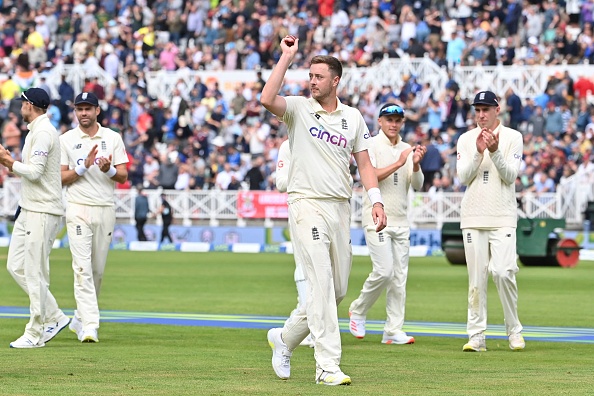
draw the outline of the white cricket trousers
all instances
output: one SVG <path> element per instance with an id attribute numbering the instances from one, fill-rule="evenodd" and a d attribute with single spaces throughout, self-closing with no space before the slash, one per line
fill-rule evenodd
<path id="1" fill-rule="evenodd" d="M 522 331 L 522 326 L 519 320 L 517 310 L 518 291 L 516 280 L 516 274 L 519 269 L 517 264 L 516 249 L 516 229 L 511 227 L 504 227 L 496 229 L 462 229 L 469 280 L 467 332 L 469 336 L 485 331 L 487 327 L 487 296 L 488 278 L 490 273 L 496 286 L 503 309 L 506 329 L 508 335 Z"/>
<path id="2" fill-rule="evenodd" d="M 66 221 L 74 274 L 74 292 L 77 308 L 76 314 L 81 322 L 84 329 L 98 329 L 100 318 L 98 303 L 98 298 L 115 224 L 115 208 L 111 206 L 93 206 L 68 203 L 66 211 Z"/>
<path id="3" fill-rule="evenodd" d="M 402 330 L 405 315 L 406 287 L 409 261 L 410 227 L 388 227 L 378 233 L 372 228 L 366 228 L 364 233 L 372 262 L 372 270 L 365 282 L 359 297 L 351 303 L 349 310 L 352 319 L 365 319 L 368 312 L 386 288 L 386 304 L 387 318 L 384 328 L 385 333 L 393 335 Z"/>
<path id="4" fill-rule="evenodd" d="M 7 270 L 21 288 L 28 294 L 30 301 L 30 319 L 26 327 L 24 335 L 35 343 L 39 341 L 43 332 L 44 323 L 56 322 L 66 315 L 59 308 L 55 299 L 49 289 L 50 277 L 50 270 L 49 257 L 58 231 L 61 226 L 62 216 L 36 212 L 22 209 L 15 223 L 10 242 L 7 261 Z"/>
<path id="5" fill-rule="evenodd" d="M 300 306 L 303 306 L 304 311 L 307 298 L 307 287 L 304 273 L 302 264 L 297 260 L 295 260 L 295 264 L 294 279 L 296 286 L 298 294 L 298 300 L 297 305 L 295 309 L 291 314 L 291 315 L 298 310 Z"/>
<path id="6" fill-rule="evenodd" d="M 351 209 L 348 200 L 340 201 L 301 199 L 289 204 L 289 225 L 292 238 L 295 261 L 302 264 L 307 286 L 307 297 L 305 307 L 299 306 L 290 318 L 285 323 L 281 337 L 290 350 L 294 350 L 310 331 L 314 342 L 314 354 L 317 368 L 332 372 L 338 371 L 341 357 L 341 342 L 338 319 L 337 306 L 346 294 L 352 262 L 352 252 L 350 240 L 350 223 Z"/>

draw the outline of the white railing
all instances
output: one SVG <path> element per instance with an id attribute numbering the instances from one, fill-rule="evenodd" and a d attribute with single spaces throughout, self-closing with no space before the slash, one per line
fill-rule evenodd
<path id="1" fill-rule="evenodd" d="M 551 76 L 558 72 L 567 72 L 574 80 L 581 76 L 594 78 L 594 65 L 585 64 L 575 65 L 564 64 L 555 66 L 545 65 L 525 66 L 521 65 L 507 66 L 485 66 L 479 64 L 471 66 L 455 66 L 452 70 L 452 77 L 459 84 L 462 98 L 472 98 L 478 89 L 491 89 L 502 97 L 510 86 L 520 98 L 525 99 L 543 93 Z M 442 93 L 449 78 L 446 68 L 439 66 L 429 58 L 410 58 L 405 54 L 401 59 L 385 58 L 374 66 L 365 68 L 344 68 L 341 86 L 349 95 L 357 92 L 364 93 L 372 89 L 379 90 L 385 85 L 389 85 L 397 92 L 403 87 L 403 75 L 414 75 L 420 83 L 428 83 L 436 94 Z M 215 71 L 191 70 L 189 71 L 154 71 L 146 73 L 147 87 L 149 95 L 163 100 L 168 103 L 175 87 L 180 88 L 182 95 L 189 95 L 198 75 L 207 85 L 217 81 L 227 100 L 233 98 L 236 85 L 243 82 L 256 82 L 256 71 L 239 70 L 235 71 Z M 47 80 L 54 97 L 58 97 L 57 91 L 62 75 L 66 75 L 66 79 L 73 87 L 76 93 L 81 91 L 86 77 L 97 77 L 107 92 L 112 92 L 115 87 L 115 80 L 95 63 L 67 65 L 59 63 L 50 72 Z M 308 74 L 306 69 L 290 69 L 285 76 L 288 81 L 307 82 Z M 261 70 L 265 81 L 270 76 L 271 70 Z M 7 79 L 8 75 L 0 73 L 0 81 Z M 125 78 L 124 74 L 120 73 L 119 78 Z M 33 85 L 39 84 L 36 79 Z"/>
<path id="2" fill-rule="evenodd" d="M 574 80 L 581 76 L 594 77 L 594 66 L 586 64 L 576 65 L 565 64 L 554 66 L 547 65 L 525 66 L 520 65 L 508 66 L 483 66 L 479 64 L 472 66 L 457 66 L 452 69 L 452 77 L 458 83 L 462 98 L 472 98 L 478 89 L 491 89 L 502 97 L 510 86 L 520 98 L 525 99 L 543 93 L 551 76 L 558 72 L 568 72 Z M 446 68 L 439 66 L 429 58 L 411 58 L 406 55 L 399 59 L 385 58 L 374 66 L 365 68 L 344 68 L 341 86 L 349 94 L 367 92 L 372 89 L 379 91 L 383 86 L 388 85 L 398 92 L 404 84 L 403 75 L 414 75 L 420 83 L 428 83 L 434 92 L 438 94 L 444 91 L 449 78 Z M 185 72 L 170 72 L 162 71 L 146 73 L 149 95 L 168 101 L 174 87 L 180 88 L 182 95 L 189 94 L 198 75 L 204 83 L 218 82 L 227 99 L 234 97 L 234 90 L 238 83 L 256 81 L 256 72 L 240 70 L 236 71 L 191 71 Z M 286 74 L 286 80 L 302 82 L 307 81 L 308 75 L 307 70 L 299 69 L 295 70 L 291 69 Z M 267 80 L 272 70 L 261 70 L 263 78 Z"/>
<path id="3" fill-rule="evenodd" d="M 160 194 L 164 193 L 172 208 L 174 218 L 184 225 L 190 225 L 195 222 L 207 222 L 213 226 L 217 226 L 221 220 L 235 222 L 237 226 L 244 226 L 247 222 L 237 216 L 237 191 L 197 190 L 186 191 L 166 190 L 144 190 L 148 196 L 150 205 L 154 210 L 160 202 Z M 578 228 L 582 226 L 587 199 L 577 191 L 591 190 L 593 186 L 575 186 L 575 183 L 569 183 L 556 193 L 526 194 L 520 197 L 522 204 L 518 211 L 519 216 L 533 218 L 565 218 L 568 226 L 572 228 Z M 440 227 L 445 222 L 460 222 L 460 204 L 464 193 L 443 193 L 431 194 L 410 192 L 409 197 L 409 221 L 415 226 L 430 225 Z M 20 193 L 20 179 L 6 179 L 0 194 L 2 200 L 1 215 L 6 217 L 14 215 Z M 134 223 L 134 200 L 136 196 L 136 190 L 117 190 L 115 195 L 116 215 L 119 220 Z M 362 215 L 362 192 L 354 192 L 351 202 L 353 226 L 359 226 Z M 277 219 L 263 219 L 266 225 L 272 225 Z M 278 219 L 282 222 L 287 220 Z"/>
<path id="4" fill-rule="evenodd" d="M 543 93 L 551 77 L 558 72 L 565 73 L 566 70 L 575 81 L 579 76 L 594 77 L 594 66 L 588 64 L 570 65 L 566 64 L 558 65 L 542 65 L 528 66 L 514 65 L 513 67 L 500 65 L 494 66 L 484 66 L 480 65 L 473 66 L 455 67 L 453 71 L 453 77 L 460 87 L 461 96 L 467 98 L 473 98 L 477 91 L 489 88 L 499 95 L 503 97 L 508 88 L 512 88 L 515 93 L 523 100 L 534 97 Z"/>

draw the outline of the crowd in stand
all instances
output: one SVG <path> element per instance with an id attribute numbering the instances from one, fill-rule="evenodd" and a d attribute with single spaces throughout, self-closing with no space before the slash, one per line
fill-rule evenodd
<path id="1" fill-rule="evenodd" d="M 0 116 L 2 142 L 17 158 L 27 130 L 20 118 L 18 96 L 33 83 L 51 92 L 46 80 L 49 71 L 58 63 L 98 64 L 118 82 L 114 87 L 103 87 L 95 77 L 87 79 L 83 90 L 94 92 L 102 101 L 101 123 L 121 132 L 130 156 L 129 182 L 120 188 L 142 185 L 146 188 L 176 189 L 273 190 L 276 156 L 281 142 L 287 137 L 284 125 L 265 111 L 258 100 L 264 81 L 259 70 L 272 68 L 279 56 L 279 39 L 290 33 L 298 37 L 301 56 L 291 67 L 306 69 L 312 56 L 323 54 L 335 55 L 348 67 L 370 66 L 386 57 L 427 57 L 446 68 L 479 63 L 486 65 L 546 64 L 553 68 L 564 63 L 592 63 L 594 56 L 592 31 L 594 0 L 541 1 L 499 0 L 391 0 L 223 0 L 124 0 L 70 1 L 0 0 L 0 72 L 9 76 L 0 84 Z M 552 192 L 572 174 L 594 174 L 590 161 L 594 134 L 594 83 L 589 76 L 573 76 L 560 72 L 554 75 L 542 94 L 522 101 L 510 88 L 501 99 L 502 115 L 506 124 L 521 131 L 525 136 L 524 173 L 517 183 L 517 191 Z M 359 108 L 373 131 L 380 105 L 389 101 L 401 104 L 407 113 L 403 139 L 429 146 L 422 165 L 425 175 L 425 192 L 461 191 L 455 176 L 455 146 L 458 136 L 473 125 L 473 111 L 466 98 L 460 96 L 458 81 L 450 80 L 443 92 L 434 92 L 427 83 L 407 75 L 402 90 L 387 85 L 378 91 L 357 92 L 353 95 L 340 94 L 342 101 Z M 238 85 L 233 95 L 224 95 L 218 84 L 197 78 L 191 91 L 176 88 L 166 101 L 149 96 L 145 73 L 156 70 L 254 70 L 254 79 Z M 70 106 L 76 93 L 64 77 L 47 113 L 58 130 L 65 131 L 77 125 Z M 283 94 L 307 94 L 307 83 L 287 82 Z"/>

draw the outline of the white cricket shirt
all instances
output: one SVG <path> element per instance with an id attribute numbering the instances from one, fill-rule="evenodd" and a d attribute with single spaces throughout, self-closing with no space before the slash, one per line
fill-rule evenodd
<path id="1" fill-rule="evenodd" d="M 304 198 L 311 199 L 348 199 L 352 196 L 351 179 L 349 169 L 351 154 L 368 149 L 370 136 L 369 132 L 361 114 L 357 109 L 343 104 L 339 100 L 336 110 L 330 113 L 324 110 L 316 99 L 294 96 L 285 97 L 287 108 L 282 120 L 287 124 L 292 163 L 289 169 L 289 179 L 288 184 L 289 202 Z"/>
<path id="2" fill-rule="evenodd" d="M 400 226 L 404 227 L 409 226 L 407 213 L 408 205 L 408 193 L 411 186 L 416 190 L 421 190 L 424 181 L 424 177 L 422 171 L 414 172 L 413 155 L 412 151 L 409 155 L 405 164 L 395 172 L 383 180 L 379 182 L 379 187 L 381 192 L 384 205 L 384 210 L 388 219 L 387 226 Z M 412 146 L 400 139 L 394 146 L 381 129 L 378 134 L 371 139 L 371 146 L 369 152 L 371 163 L 377 169 L 384 168 L 393 164 L 399 159 L 402 152 Z M 363 214 L 372 212 L 372 204 L 367 194 L 364 194 Z M 376 227 L 371 216 L 363 216 L 362 221 L 362 227 Z"/>
<path id="3" fill-rule="evenodd" d="M 278 153 L 276 169 L 275 174 L 275 182 L 278 192 L 286 192 L 288 183 L 288 177 L 291 160 L 291 154 L 290 149 L 289 142 L 290 141 L 286 140 L 280 145 Z"/>
<path id="4" fill-rule="evenodd" d="M 461 183 L 468 186 L 464 194 L 461 204 L 461 228 L 481 228 L 485 229 L 505 227 L 517 228 L 517 205 L 515 189 L 515 181 L 519 172 L 523 151 L 523 141 L 521 133 L 513 129 L 500 125 L 494 130 L 494 134 L 499 136 L 498 150 L 491 154 L 486 148 L 482 155 L 477 151 L 476 144 L 477 138 L 481 131 L 480 126 L 461 135 L 457 144 L 457 172 Z"/>
<path id="5" fill-rule="evenodd" d="M 57 130 L 51 123 L 47 115 L 43 114 L 34 119 L 27 127 L 30 131 L 26 137 L 22 152 L 22 161 L 15 161 L 12 169 L 14 174 L 22 177 L 21 183 L 21 194 L 19 205 L 24 209 L 35 212 L 51 214 L 61 216 L 65 213 L 62 200 L 62 191 L 60 165 L 60 143 Z"/>
<path id="6" fill-rule="evenodd" d="M 108 128 L 100 126 L 97 134 L 91 138 L 78 127 L 68 131 L 60 136 L 61 148 L 61 165 L 74 169 L 77 165 L 82 164 L 94 145 L 98 145 L 97 159 L 102 157 L 107 158 L 112 154 L 112 166 L 128 163 L 128 157 L 120 134 Z M 68 202 L 84 205 L 99 206 L 112 206 L 114 202 L 114 196 L 115 182 L 106 174 L 100 170 L 95 163 L 86 172 L 82 177 L 66 187 L 66 198 Z"/>

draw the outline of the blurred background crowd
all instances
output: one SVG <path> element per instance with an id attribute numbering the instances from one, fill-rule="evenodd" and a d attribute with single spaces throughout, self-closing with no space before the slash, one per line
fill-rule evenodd
<path id="1" fill-rule="evenodd" d="M 18 157 L 27 130 L 20 118 L 18 95 L 33 84 L 50 91 L 52 103 L 47 113 L 58 130 L 64 131 L 77 126 L 71 107 L 76 92 L 64 75 L 55 93 L 49 89 L 47 78 L 54 67 L 61 64 L 98 65 L 117 81 L 112 88 L 103 86 L 96 77 L 87 78 L 83 90 L 94 92 L 101 100 L 100 123 L 122 133 L 130 157 L 129 180 L 121 189 L 143 184 L 144 188 L 184 189 L 238 189 L 273 190 L 277 149 L 286 137 L 285 125 L 265 111 L 258 100 L 265 81 L 260 70 L 271 69 L 280 55 L 279 40 L 288 33 L 299 37 L 300 56 L 291 67 L 305 71 L 312 56 L 328 54 L 339 58 L 346 67 L 370 67 L 385 58 L 426 57 L 448 70 L 460 65 L 545 65 L 558 69 L 540 95 L 522 100 L 511 88 L 500 99 L 503 123 L 521 131 L 526 138 L 522 175 L 515 184 L 518 192 L 554 192 L 570 175 L 594 176 L 591 154 L 594 137 L 594 74 L 574 76 L 562 71 L 561 64 L 590 64 L 594 59 L 594 41 L 592 35 L 594 0 L 543 1 L 497 0 L 262 0 L 258 1 L 232 0 L 94 0 L 0 0 L 0 116 L 2 144 Z M 474 125 L 474 114 L 468 98 L 460 96 L 459 83 L 452 78 L 439 93 L 413 75 L 406 75 L 401 90 L 391 86 L 340 96 L 341 101 L 359 108 L 370 128 L 375 134 L 378 108 L 387 101 L 403 105 L 407 119 L 402 135 L 404 140 L 429 147 L 422 165 L 425 176 L 424 192 L 461 191 L 455 176 L 455 147 L 458 136 Z M 158 69 L 179 73 L 188 70 L 232 71 L 253 70 L 253 80 L 238 84 L 231 95 L 224 95 L 217 83 L 196 77 L 192 90 L 174 89 L 169 100 L 149 96 L 145 74 Z M 286 83 L 282 95 L 308 95 L 307 81 Z M 353 165 L 352 172 L 357 187 L 357 170 Z"/>

